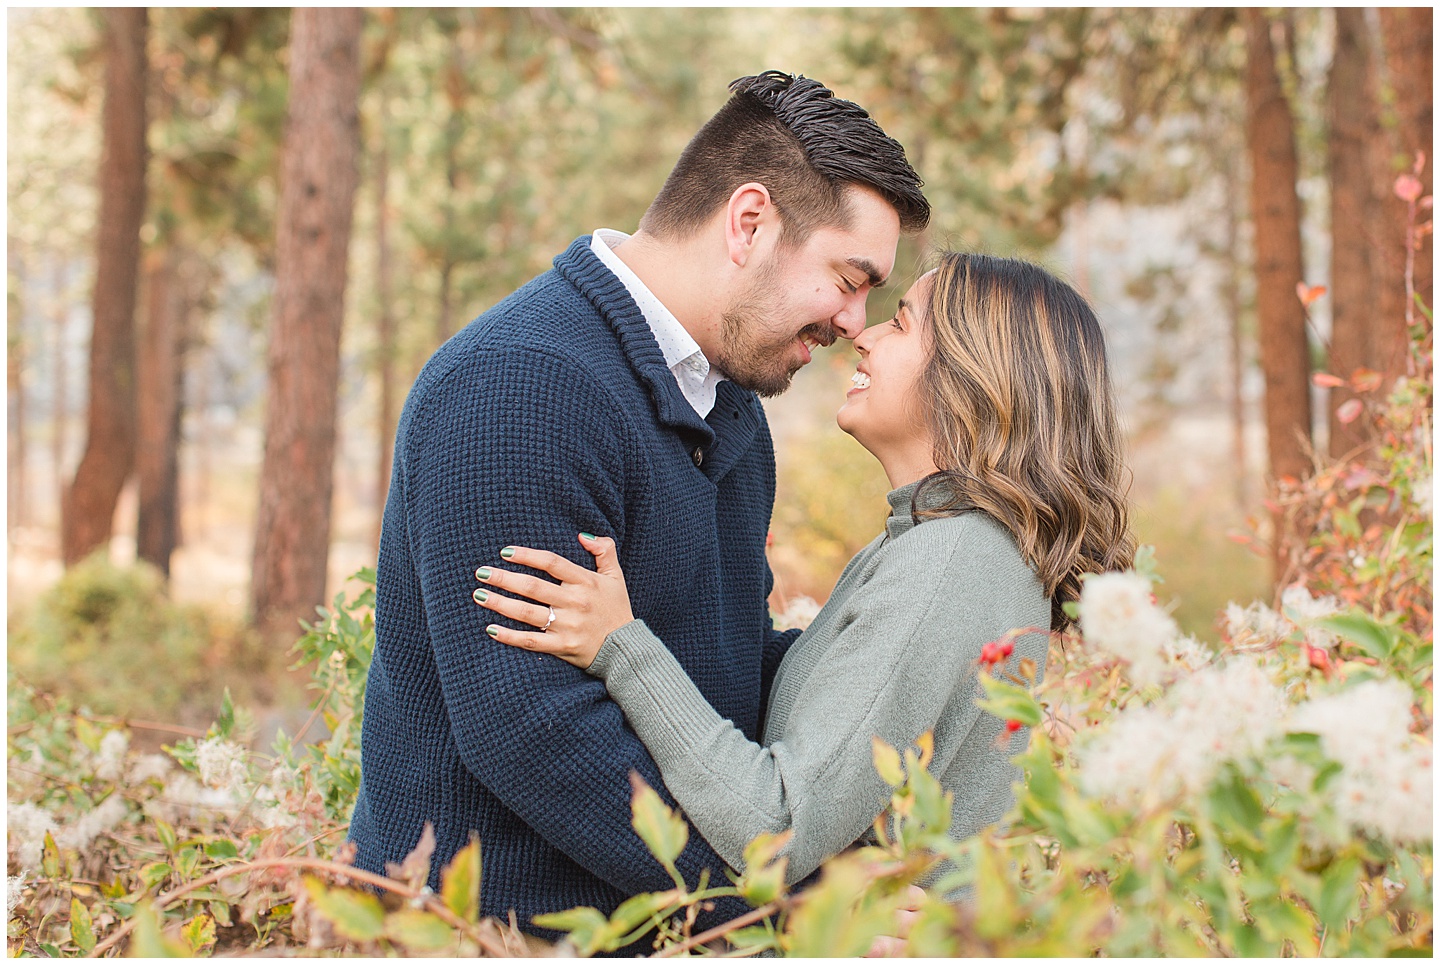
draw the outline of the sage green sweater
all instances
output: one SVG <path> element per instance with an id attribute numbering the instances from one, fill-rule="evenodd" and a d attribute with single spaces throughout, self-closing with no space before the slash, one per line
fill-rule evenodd
<path id="1" fill-rule="evenodd" d="M 746 844 L 760 833 L 792 830 L 787 877 L 793 883 L 862 837 L 888 803 L 890 791 L 873 767 L 872 736 L 903 749 L 926 731 L 934 731 L 935 753 L 931 768 L 954 798 L 951 834 L 959 840 L 1000 819 L 1009 808 L 1019 769 L 1008 760 L 1026 747 L 1027 730 L 1004 739 L 1004 722 L 978 709 L 977 661 L 983 645 L 1016 628 L 1049 628 L 1050 603 L 1008 531 L 980 511 L 915 523 L 909 513 L 914 484 L 891 492 L 887 530 L 851 560 L 820 613 L 787 653 L 773 683 L 762 744 L 755 744 L 707 703 L 660 640 L 638 619 L 610 633 L 589 670 L 600 677 L 657 763 L 667 786 L 699 832 L 728 864 L 740 869 Z M 1018 639 L 1012 661 L 1028 656 L 1043 669 L 1049 634 L 1037 631 Z"/>

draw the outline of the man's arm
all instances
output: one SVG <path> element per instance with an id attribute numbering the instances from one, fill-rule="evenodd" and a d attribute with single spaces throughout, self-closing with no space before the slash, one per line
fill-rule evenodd
<path id="1" fill-rule="evenodd" d="M 631 771 L 669 798 L 657 767 L 599 681 L 555 658 L 510 648 L 491 639 L 483 630 L 496 616 L 471 601 L 477 566 L 499 564 L 501 548 L 513 544 L 547 548 L 583 565 L 594 566 L 575 538 L 581 530 L 615 537 L 624 554 L 627 464 L 636 465 L 616 402 L 575 364 L 543 353 L 499 353 L 474 357 L 430 389 L 411 421 L 404 448 L 404 494 L 410 541 L 446 707 L 462 759 L 474 777 L 547 840 L 593 874 L 628 894 L 669 888 L 673 884 L 630 826 Z M 678 865 L 692 886 L 703 867 L 720 879 L 724 862 L 693 832 Z"/>

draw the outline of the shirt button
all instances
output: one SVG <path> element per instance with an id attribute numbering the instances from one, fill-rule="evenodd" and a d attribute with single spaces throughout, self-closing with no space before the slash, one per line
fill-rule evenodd
<path id="1" fill-rule="evenodd" d="M 703 460 L 703 451 L 701 447 L 696 447 L 691 454 L 696 467 L 701 467 Z"/>

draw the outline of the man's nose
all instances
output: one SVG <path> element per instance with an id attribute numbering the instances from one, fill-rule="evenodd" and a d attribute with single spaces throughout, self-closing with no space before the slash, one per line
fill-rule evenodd
<path id="1" fill-rule="evenodd" d="M 832 323 L 837 333 L 841 337 L 853 340 L 865 329 L 866 315 L 865 309 L 867 293 L 857 293 L 848 299 L 844 307 L 832 319 Z"/>

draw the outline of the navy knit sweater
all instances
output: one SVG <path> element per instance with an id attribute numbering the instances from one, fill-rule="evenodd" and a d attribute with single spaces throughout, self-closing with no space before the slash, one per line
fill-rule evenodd
<path id="1" fill-rule="evenodd" d="M 379 553 L 374 656 L 368 679 L 362 735 L 362 782 L 349 833 L 360 868 L 379 872 L 414 849 L 428 820 L 438 838 L 429 884 L 438 886 L 438 870 L 478 831 L 482 850 L 482 912 L 503 917 L 514 908 L 524 928 L 532 916 L 587 904 L 608 913 L 629 895 L 673 886 L 630 826 L 631 771 L 669 798 L 657 767 L 599 681 L 561 660 L 499 644 L 483 631 L 498 615 L 471 602 L 477 566 L 501 566 L 500 548 L 513 544 L 549 549 L 593 569 L 593 560 L 575 540 L 580 531 L 615 537 L 635 613 L 665 642 L 708 701 L 756 741 L 769 682 L 794 634 L 773 631 L 766 603 L 772 579 L 764 553 L 775 483 L 772 441 L 759 399 L 728 381 L 719 383 L 714 410 L 702 421 L 681 393 L 645 320 L 621 282 L 595 256 L 582 236 L 544 273 L 469 324 L 435 353 L 417 378 L 401 415 Z M 723 863 L 693 829 L 678 867 L 693 887 L 702 868 L 723 884 Z M 710 925 L 737 915 L 745 907 L 730 900 L 707 916 Z"/>

